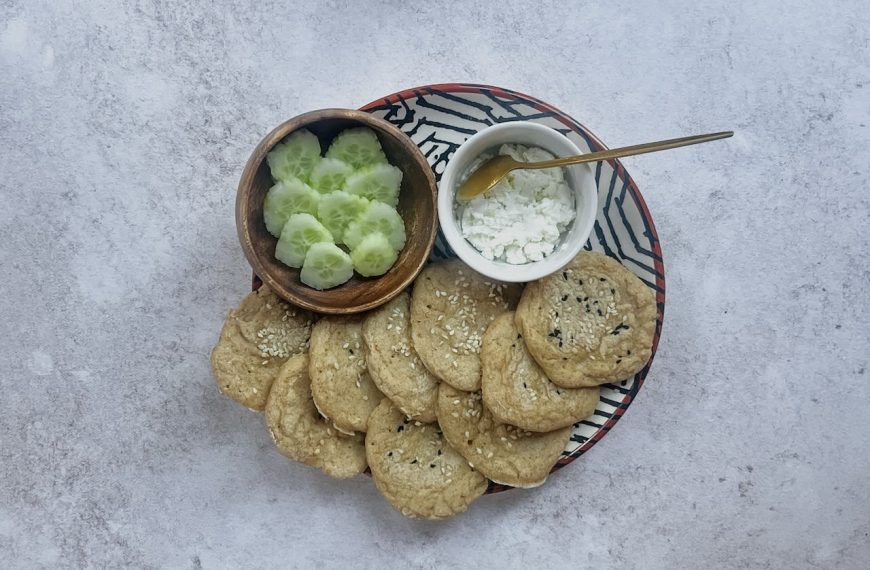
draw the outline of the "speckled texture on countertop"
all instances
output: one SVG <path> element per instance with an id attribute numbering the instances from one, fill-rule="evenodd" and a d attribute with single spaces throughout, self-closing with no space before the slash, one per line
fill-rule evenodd
<path id="1" fill-rule="evenodd" d="M 220 2 L 13 0 L 0 5 L 0 568 L 501 567 L 865 568 L 870 555 L 870 244 L 870 15 L 865 2 L 678 2 L 502 2 L 483 9 L 460 3 Z M 626 160 L 646 198 L 661 235 L 668 278 L 668 305 L 662 344 L 646 386 L 619 426 L 598 447 L 538 489 L 483 498 L 465 515 L 440 524 L 406 520 L 393 512 L 366 477 L 340 483 L 279 456 L 258 417 L 217 394 L 206 360 L 225 313 L 248 289 L 249 271 L 236 239 L 233 216 L 234 187 L 249 151 L 279 121 L 311 108 L 359 105 L 403 87 L 456 80 L 490 83 L 533 94 L 568 111 L 613 146 L 732 127 L 738 134 L 729 141 Z"/>

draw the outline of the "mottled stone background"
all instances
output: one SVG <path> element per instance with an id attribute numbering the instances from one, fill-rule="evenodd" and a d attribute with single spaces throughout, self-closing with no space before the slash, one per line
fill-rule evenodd
<path id="1" fill-rule="evenodd" d="M 867 568 L 870 551 L 870 239 L 870 14 L 866 2 L 665 1 L 444 3 L 107 0 L 4 0 L 0 10 L 0 568 L 484 567 L 713 568 Z M 669 286 L 663 341 L 646 386 L 619 426 L 596 449 L 537 489 L 483 498 L 466 515 L 441 523 L 409 521 L 394 513 L 366 477 L 339 483 L 277 454 L 258 416 L 218 395 L 206 361 L 225 312 L 249 289 L 249 271 L 236 239 L 233 216 L 234 187 L 248 154 L 263 135 L 283 119 L 316 107 L 355 107 L 398 89 L 445 80 L 490 83 L 533 94 L 569 112 L 612 146 L 732 127 L 738 134 L 726 142 L 625 160 L 654 213 L 663 246 Z"/>

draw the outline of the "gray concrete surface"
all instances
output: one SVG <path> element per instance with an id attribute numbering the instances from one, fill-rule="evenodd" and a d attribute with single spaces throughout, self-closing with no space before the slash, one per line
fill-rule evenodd
<path id="1" fill-rule="evenodd" d="M 524 568 L 553 566 L 611 568 L 866 568 L 870 557 L 870 275 L 868 227 L 870 220 L 870 15 L 865 2 L 644 2 L 354 3 L 7 0 L 0 5 L 0 568 Z M 247 291 L 250 273 L 236 240 L 233 217 L 234 188 L 247 155 L 264 133 L 285 118 L 316 107 L 356 106 L 410 85 L 459 80 L 494 84 L 533 94 L 571 113 L 611 145 L 731 128 L 738 132 L 731 141 L 626 160 L 649 204 L 662 239 L 668 278 L 668 305 L 661 347 L 648 383 L 621 423 L 596 449 L 537 489 L 482 499 L 464 516 L 440 523 L 409 521 L 394 513 L 366 477 L 340 483 L 284 459 L 274 450 L 260 418 L 217 394 L 207 361 L 224 313 Z"/>

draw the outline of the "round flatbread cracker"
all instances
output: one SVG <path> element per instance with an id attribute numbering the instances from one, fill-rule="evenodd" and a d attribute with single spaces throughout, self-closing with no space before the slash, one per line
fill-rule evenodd
<path id="1" fill-rule="evenodd" d="M 482 337 L 488 325 L 496 316 L 515 307 L 522 287 L 516 284 L 505 284 L 491 280 L 473 271 L 458 259 L 431 264 L 420 274 L 415 282 L 411 303 L 411 328 L 414 347 L 425 365 L 435 376 L 459 389 L 470 391 L 480 389 L 480 363 L 479 352 Z"/>
<path id="2" fill-rule="evenodd" d="M 309 364 L 307 355 L 301 354 L 290 359 L 280 370 L 271 388 L 266 405 L 265 414 L 268 429 L 275 443 L 282 454 L 292 459 L 321 469 L 330 476 L 338 478 L 348 478 L 363 472 L 366 468 L 365 447 L 362 435 L 350 436 L 341 435 L 319 414 L 313 402 L 310 389 Z"/>
<path id="3" fill-rule="evenodd" d="M 600 387 L 569 389 L 553 384 L 527 351 L 522 336 L 517 330 L 512 312 L 500 315 L 489 326 L 484 336 L 481 350 L 482 382 L 481 390 L 484 404 L 497 420 L 531 431 L 546 432 L 569 426 L 593 413 L 599 400 Z"/>
<path id="4" fill-rule="evenodd" d="M 444 441 L 438 424 L 411 421 L 387 398 L 371 414 L 365 441 L 366 454 L 376 486 L 392 505 L 405 516 L 438 519 L 449 517 L 466 510 L 471 503 L 485 492 L 488 483 L 484 476 L 470 467 L 467 461 Z"/>
<path id="5" fill-rule="evenodd" d="M 392 300 L 378 309 L 367 314 L 362 325 L 366 362 L 369 373 L 376 386 L 407 416 L 426 423 L 435 421 L 435 404 L 437 397 L 438 379 L 424 366 L 412 345 L 410 326 L 410 298 L 408 292 L 403 292 Z"/>
<path id="6" fill-rule="evenodd" d="M 345 433 L 365 432 L 369 414 L 378 404 L 383 396 L 372 381 L 367 369 L 361 332 L 362 316 L 349 317 L 324 317 L 315 324 L 312 330 L 310 342 L 310 369 L 312 394 L 318 410 L 333 423 L 336 428 Z"/>
<path id="7" fill-rule="evenodd" d="M 471 393 L 457 390 L 448 384 L 442 384 L 439 388 L 439 397 L 436 411 L 441 428 L 448 442 L 478 470 L 494 482 L 511 486 L 529 488 L 543 484 L 568 442 L 571 432 L 569 427 L 546 433 L 534 433 L 497 421 L 483 404 L 480 392 Z"/>
<path id="8" fill-rule="evenodd" d="M 523 294 L 516 312 L 516 323 L 523 335 L 528 351 L 554 383 L 567 388 L 590 387 L 627 378 L 639 371 L 650 359 L 657 314 L 654 292 L 620 263 L 602 254 L 582 251 L 561 271 L 528 285 Z"/>
<path id="9" fill-rule="evenodd" d="M 216 382 L 221 392 L 252 410 L 260 411 L 264 408 L 271 384 L 283 364 L 291 357 L 307 350 L 311 327 L 311 315 L 306 311 L 293 307 L 278 297 L 265 285 L 251 293 L 243 299 L 238 308 L 230 311 L 223 325 L 218 342 L 212 352 L 210 360 Z"/>

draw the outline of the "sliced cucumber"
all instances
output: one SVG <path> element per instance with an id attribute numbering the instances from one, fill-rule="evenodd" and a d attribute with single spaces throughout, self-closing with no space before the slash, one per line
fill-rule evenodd
<path id="1" fill-rule="evenodd" d="M 342 189 L 348 176 L 353 173 L 353 167 L 341 160 L 329 158 L 322 158 L 314 168 L 311 174 L 310 179 L 311 185 L 323 194 Z"/>
<path id="2" fill-rule="evenodd" d="M 393 266 L 399 256 L 383 233 L 375 232 L 366 236 L 352 251 L 350 255 L 355 269 L 362 275 L 368 277 L 383 275 Z"/>
<path id="3" fill-rule="evenodd" d="M 388 162 L 374 131 L 365 127 L 359 127 L 345 130 L 338 134 L 331 144 L 325 156 L 343 161 L 356 168 L 378 163 Z"/>
<path id="4" fill-rule="evenodd" d="M 282 262 L 291 267 L 302 267 L 307 253 L 312 245 L 322 242 L 326 242 L 332 245 L 333 238 L 330 232 L 312 215 L 306 213 L 292 214 L 284 226 L 277 244 L 275 252 L 275 257 Z"/>
<path id="5" fill-rule="evenodd" d="M 328 289 L 347 282 L 353 276 L 353 263 L 349 255 L 334 244 L 325 242 L 312 244 L 309 248 L 299 277 L 303 283 L 318 290 Z"/>
<path id="6" fill-rule="evenodd" d="M 359 218 L 348 225 L 343 237 L 344 243 L 352 249 L 356 248 L 367 235 L 377 232 L 382 233 L 396 252 L 400 251 L 404 246 L 406 239 L 404 223 L 401 217 L 395 209 L 381 202 L 371 202 Z"/>
<path id="7" fill-rule="evenodd" d="M 317 217 L 332 234 L 336 242 L 342 242 L 348 225 L 360 217 L 367 207 L 368 203 L 366 199 L 339 190 L 322 196 L 318 208 Z"/>
<path id="8" fill-rule="evenodd" d="M 389 164 L 376 164 L 361 168 L 360 170 L 347 177 L 346 188 L 349 193 L 361 196 L 371 200 L 379 201 L 394 207 L 398 205 L 399 192 L 403 174 L 401 170 Z"/>
<path id="9" fill-rule="evenodd" d="M 305 128 L 294 132 L 273 148 L 267 155 L 267 160 L 272 176 L 276 180 L 285 180 L 291 177 L 295 177 L 307 182 L 310 175 L 315 166 L 321 159 L 321 148 L 318 138 Z"/>
<path id="10" fill-rule="evenodd" d="M 280 237 L 283 228 L 288 219 L 292 214 L 301 213 L 317 214 L 318 204 L 321 195 L 297 178 L 290 178 L 279 182 L 270 188 L 265 197 L 263 209 L 264 220 L 267 230 L 276 237 Z"/>

